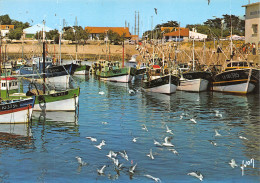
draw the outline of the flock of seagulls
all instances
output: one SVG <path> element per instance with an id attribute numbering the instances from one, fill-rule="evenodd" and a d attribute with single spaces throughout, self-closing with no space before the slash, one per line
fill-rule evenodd
<path id="1" fill-rule="evenodd" d="M 109 159 L 110 159 L 113 166 L 117 174 L 114 178 L 118 178 L 120 175 L 120 171 L 128 172 L 130 178 L 133 177 L 136 172 L 137 164 L 138 163 L 133 163 L 133 160 L 129 161 L 129 158 L 127 153 L 126 150 L 115 152 L 111 150 L 110 150 L 107 155 L 104 155 Z M 174 134 L 172 130 L 166 125 L 165 126 L 165 133 L 169 135 L 170 136 L 165 136 L 164 141 L 160 142 L 154 139 L 153 144 L 157 147 L 165 148 L 169 151 L 176 155 L 179 155 L 179 152 L 175 149 L 173 148 L 174 144 L 171 142 L 173 138 Z M 201 181 L 203 181 L 203 176 L 200 172 L 196 171 L 194 171 L 186 174 L 189 176 L 191 176 L 200 180 Z M 110 166 L 106 164 L 101 167 L 101 165 L 97 171 L 98 175 L 105 175 L 105 171 L 107 167 L 109 167 Z M 148 174 L 144 174 L 144 177 L 151 179 L 155 182 L 161 182 L 161 179 Z M 81 157 L 77 156 L 76 157 L 79 166 L 83 166 L 88 165 L 87 163 L 83 161 Z M 94 145 L 97 149 L 102 150 L 102 147 L 106 145 L 106 144 L 105 140 L 102 140 L 98 145 Z M 149 153 L 145 155 L 152 160 L 156 159 L 155 158 L 151 147 Z M 233 168 L 234 168 L 238 166 L 233 158 L 232 158 L 228 164 Z M 89 136 L 85 138 L 89 140 L 92 142 L 98 142 L 97 138 Z M 148 132 L 148 128 L 145 124 L 141 124 L 142 128 L 141 128 L 143 131 Z M 218 137 L 222 137 L 222 135 L 217 131 L 219 130 L 215 129 L 215 134 L 212 136 Z M 133 137 L 131 141 L 135 144 L 140 137 Z M 216 117 L 220 117 L 221 119 L 222 115 L 219 111 L 215 111 Z M 209 141 L 212 145 L 217 146 L 217 143 L 213 140 L 209 140 Z M 188 119 L 195 124 L 197 124 L 197 122 L 194 118 Z M 180 117 L 180 120 L 184 118 L 186 114 L 182 113 Z M 246 137 L 240 136 L 239 137 L 239 138 L 244 140 L 248 140 Z M 112 178 L 111 174 L 109 172 L 108 177 Z M 103 95 L 105 93 L 99 92 L 100 95 Z M 129 89 L 129 93 L 135 92 L 130 90 Z M 107 124 L 107 122 L 102 122 L 102 124 Z M 127 166 L 128 164 L 129 168 L 127 170 Z M 131 166 L 129 165 L 130 163 L 131 161 Z M 125 161 L 124 163 L 121 161 Z"/>

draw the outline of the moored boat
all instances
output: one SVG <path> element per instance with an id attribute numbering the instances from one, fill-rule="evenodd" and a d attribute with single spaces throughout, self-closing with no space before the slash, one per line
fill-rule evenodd
<path id="1" fill-rule="evenodd" d="M 255 67 L 254 67 L 253 63 L 249 62 L 245 60 L 243 61 L 234 61 L 230 60 L 232 61 L 227 61 L 226 65 L 223 70 L 223 71 L 218 74 L 217 73 L 214 77 L 214 81 L 212 85 L 212 90 L 215 91 L 234 93 L 243 94 L 251 93 L 255 88 L 257 86 L 259 86 L 259 77 L 260 69 Z"/>

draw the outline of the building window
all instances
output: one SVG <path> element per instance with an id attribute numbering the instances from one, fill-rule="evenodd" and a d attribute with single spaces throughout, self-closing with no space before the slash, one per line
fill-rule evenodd
<path id="1" fill-rule="evenodd" d="M 258 30 L 258 24 L 252 24 L 252 36 L 255 37 L 257 36 Z"/>

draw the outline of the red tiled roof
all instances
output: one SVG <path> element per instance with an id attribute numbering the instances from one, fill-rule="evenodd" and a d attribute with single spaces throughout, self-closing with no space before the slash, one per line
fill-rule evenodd
<path id="1" fill-rule="evenodd" d="M 162 68 L 158 65 L 153 65 L 153 67 L 152 65 L 153 69 L 158 69 Z"/>
<path id="2" fill-rule="evenodd" d="M 122 35 L 125 33 L 125 37 L 131 37 L 129 30 L 129 28 L 127 27 L 84 27 L 86 28 L 84 29 L 89 31 L 89 33 L 94 34 L 101 34 L 105 33 L 109 30 L 110 30 L 117 33 L 121 36 Z"/>
<path id="3" fill-rule="evenodd" d="M 164 36 L 179 36 L 179 35 L 184 37 L 188 37 L 189 35 L 189 29 L 187 28 L 180 28 L 180 32 L 178 27 L 177 29 L 176 27 L 176 31 L 175 31 L 168 33 L 164 34 Z"/>
<path id="4" fill-rule="evenodd" d="M 1 25 L 1 28 L 0 29 L 3 30 L 7 30 L 14 29 L 14 25 Z"/>

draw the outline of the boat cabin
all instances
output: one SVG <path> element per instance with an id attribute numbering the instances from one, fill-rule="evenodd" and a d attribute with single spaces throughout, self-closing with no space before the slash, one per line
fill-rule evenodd
<path id="1" fill-rule="evenodd" d="M 253 67 L 253 65 L 254 67 L 253 62 L 243 61 L 233 61 L 227 60 L 227 64 L 225 70 L 225 71 L 230 70 L 239 69 Z"/>
<path id="2" fill-rule="evenodd" d="M 42 73 L 43 69 L 43 57 L 34 57 L 32 58 L 32 62 L 34 69 L 35 71 L 36 69 L 41 71 Z M 50 57 L 45 57 L 45 68 L 48 67 L 52 66 L 53 62 L 53 59 Z"/>
<path id="3" fill-rule="evenodd" d="M 17 93 L 19 90 L 20 85 L 18 79 L 14 77 L 2 77 L 1 79 L 1 83 L 0 87 L 1 91 L 1 97 L 7 97 L 7 90 L 9 94 Z"/>

